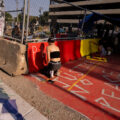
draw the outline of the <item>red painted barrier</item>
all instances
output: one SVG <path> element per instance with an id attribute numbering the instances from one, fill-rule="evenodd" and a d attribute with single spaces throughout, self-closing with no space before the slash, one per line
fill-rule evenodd
<path id="1" fill-rule="evenodd" d="M 77 59 L 81 57 L 80 52 L 80 45 L 81 41 L 79 40 L 75 40 L 74 43 L 74 53 L 75 59 Z"/>
<path id="2" fill-rule="evenodd" d="M 47 65 L 47 57 L 46 48 L 48 45 L 48 43 L 46 42 L 43 42 L 39 43 L 28 43 L 28 59 L 29 71 L 30 73 L 35 72 L 37 72 L 45 66 Z M 65 41 L 59 41 L 55 43 L 55 44 L 59 46 L 60 50 L 61 60 L 62 63 L 65 63 L 71 60 L 74 60 L 80 58 L 80 40 L 67 40 Z"/>
<path id="3" fill-rule="evenodd" d="M 42 43 L 28 43 L 28 59 L 29 71 L 30 73 L 35 72 L 37 72 L 41 69 L 47 64 L 46 61 L 46 54 L 47 56 L 46 52 L 46 48 L 48 45 L 48 43 L 46 42 Z"/>
<path id="4" fill-rule="evenodd" d="M 67 40 L 65 41 L 58 41 L 57 44 L 59 46 L 61 53 L 61 61 L 62 63 L 66 63 L 66 62 L 80 58 L 81 54 L 80 56 L 80 40 Z"/>

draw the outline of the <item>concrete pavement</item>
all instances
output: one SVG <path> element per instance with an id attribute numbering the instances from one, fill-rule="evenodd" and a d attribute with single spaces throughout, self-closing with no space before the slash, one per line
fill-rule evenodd
<path id="1" fill-rule="evenodd" d="M 47 118 L 40 113 L 33 107 L 29 104 L 14 91 L 4 83 L 3 83 L 1 79 L 0 80 L 0 120 L 48 120 Z"/>

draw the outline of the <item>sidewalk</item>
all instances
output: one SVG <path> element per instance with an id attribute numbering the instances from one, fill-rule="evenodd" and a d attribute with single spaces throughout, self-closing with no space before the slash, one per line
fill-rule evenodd
<path id="1" fill-rule="evenodd" d="M 0 120 L 49 120 L 45 117 L 30 105 L 18 95 L 13 90 L 0 80 Z"/>

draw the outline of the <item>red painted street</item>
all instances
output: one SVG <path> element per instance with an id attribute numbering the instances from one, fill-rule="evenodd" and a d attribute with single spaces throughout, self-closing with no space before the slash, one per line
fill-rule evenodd
<path id="1" fill-rule="evenodd" d="M 56 99 L 66 105 L 70 107 L 84 115 L 88 118 L 94 120 L 116 120 L 120 119 L 120 62 L 119 64 L 120 58 L 116 56 L 111 56 L 111 58 L 108 58 L 108 62 L 103 62 L 84 59 L 75 60 L 62 65 L 61 70 L 60 68 L 60 73 L 59 77 L 54 78 L 53 81 L 56 81 L 52 84 L 44 81 L 43 78 L 41 80 L 41 74 L 39 73 L 34 73 L 27 76 L 24 77 L 26 77 L 37 85 L 41 91 L 42 91 L 46 94 Z"/>

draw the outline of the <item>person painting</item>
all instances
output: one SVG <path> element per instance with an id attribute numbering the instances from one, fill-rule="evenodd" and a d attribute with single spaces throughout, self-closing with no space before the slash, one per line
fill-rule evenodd
<path id="1" fill-rule="evenodd" d="M 58 76 L 58 70 L 59 70 L 61 66 L 60 51 L 59 47 L 55 45 L 55 40 L 53 38 L 49 38 L 48 41 L 49 44 L 47 48 L 47 56 L 48 60 L 47 58 L 48 62 L 48 70 L 50 78 L 54 77 L 55 76 L 53 75 Z"/>

